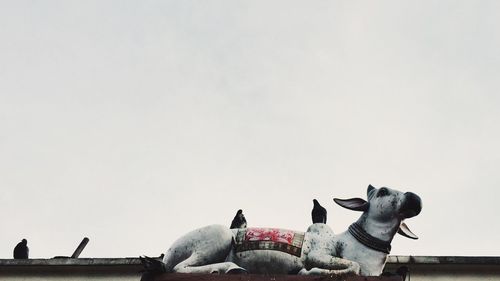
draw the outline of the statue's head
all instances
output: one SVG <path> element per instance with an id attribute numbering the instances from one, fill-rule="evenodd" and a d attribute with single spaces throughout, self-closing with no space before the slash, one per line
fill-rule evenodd
<path id="1" fill-rule="evenodd" d="M 422 203 L 419 196 L 411 192 L 403 192 L 385 187 L 376 188 L 371 185 L 369 185 L 367 189 L 367 200 L 359 198 L 343 199 L 334 198 L 334 201 L 342 207 L 352 210 L 364 212 L 364 216 L 369 220 L 382 223 L 387 222 L 397 223 L 399 227 L 398 233 L 408 238 L 417 239 L 418 237 L 410 231 L 403 221 L 408 218 L 414 217 L 420 213 L 422 208 Z"/>

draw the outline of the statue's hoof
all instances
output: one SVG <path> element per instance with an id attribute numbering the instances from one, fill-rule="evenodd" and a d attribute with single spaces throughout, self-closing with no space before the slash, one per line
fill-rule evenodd
<path id="1" fill-rule="evenodd" d="M 308 275 L 308 271 L 304 268 L 303 268 L 296 274 L 301 275 Z"/>
<path id="2" fill-rule="evenodd" d="M 236 267 L 233 267 L 229 268 L 226 272 L 226 274 L 245 274 L 249 273 L 243 268 L 235 266 Z"/>

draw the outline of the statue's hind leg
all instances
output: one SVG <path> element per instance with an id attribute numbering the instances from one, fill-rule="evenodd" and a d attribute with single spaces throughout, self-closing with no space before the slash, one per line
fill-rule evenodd
<path id="1" fill-rule="evenodd" d="M 246 270 L 240 267 L 232 262 L 225 262 L 210 264 L 204 264 L 204 259 L 195 254 L 194 254 L 182 262 L 176 265 L 173 269 L 174 272 L 183 273 L 203 273 L 207 274 L 218 273 L 228 273 L 232 274 L 239 273 L 246 273 Z"/>
<path id="2" fill-rule="evenodd" d="M 176 241 L 167 251 L 164 258 L 165 272 L 198 273 L 234 273 L 245 272 L 245 270 L 234 263 L 225 261 L 232 248 L 233 232 L 225 226 L 216 225 L 213 225 L 195 230 L 185 235 Z"/>

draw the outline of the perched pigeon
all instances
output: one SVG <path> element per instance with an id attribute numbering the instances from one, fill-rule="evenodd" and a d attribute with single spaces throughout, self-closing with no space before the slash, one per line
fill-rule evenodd
<path id="1" fill-rule="evenodd" d="M 230 229 L 239 228 L 246 228 L 247 226 L 247 222 L 244 215 L 243 214 L 241 209 L 239 210 L 238 210 L 231 224 Z"/>
<path id="2" fill-rule="evenodd" d="M 22 239 L 22 241 L 18 243 L 14 249 L 13 253 L 14 259 L 28 259 L 29 255 L 29 249 L 27 246 L 27 241 L 26 239 Z"/>
<path id="3" fill-rule="evenodd" d="M 326 209 L 322 207 L 316 199 L 313 200 L 314 206 L 312 212 L 312 219 L 313 223 L 326 223 L 327 219 L 327 213 Z"/>

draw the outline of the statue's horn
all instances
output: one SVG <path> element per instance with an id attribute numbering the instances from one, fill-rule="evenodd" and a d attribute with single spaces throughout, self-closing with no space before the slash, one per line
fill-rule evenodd
<path id="1" fill-rule="evenodd" d="M 408 227 L 404 222 L 402 222 L 397 232 L 399 234 L 405 237 L 412 239 L 418 239 L 418 235 L 417 237 Z"/>

